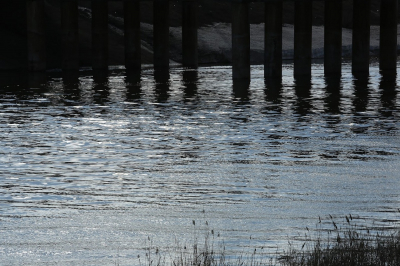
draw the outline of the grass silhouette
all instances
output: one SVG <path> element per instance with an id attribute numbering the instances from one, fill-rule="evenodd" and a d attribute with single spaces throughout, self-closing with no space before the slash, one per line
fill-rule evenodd
<path id="1" fill-rule="evenodd" d="M 196 222 L 193 220 L 194 233 L 193 242 L 188 245 L 181 245 L 177 242 L 173 251 L 162 252 L 148 239 L 150 243 L 146 249 L 145 259 L 139 257 L 139 264 L 145 266 L 269 266 L 274 265 L 281 266 L 400 266 L 400 234 L 398 229 L 377 228 L 371 229 L 356 224 L 351 215 L 345 217 L 345 222 L 340 226 L 331 218 L 322 222 L 320 218 L 316 230 L 312 232 L 306 228 L 309 233 L 305 235 L 302 246 L 293 245 L 289 240 L 289 248 L 282 253 L 277 252 L 273 257 L 262 248 L 245 251 L 239 254 L 228 254 L 224 244 L 219 239 L 219 234 L 215 234 L 213 230 L 209 230 L 207 221 L 207 228 L 200 231 L 196 229 Z M 330 223 L 331 229 L 325 227 Z"/>

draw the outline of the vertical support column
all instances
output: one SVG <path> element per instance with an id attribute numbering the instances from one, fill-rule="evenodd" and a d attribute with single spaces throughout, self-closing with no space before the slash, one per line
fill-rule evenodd
<path id="1" fill-rule="evenodd" d="M 369 60 L 370 38 L 370 0 L 353 0 L 353 19 L 352 54 L 352 73 L 369 73 Z"/>
<path id="2" fill-rule="evenodd" d="M 132 69 L 141 70 L 141 50 L 140 27 L 140 2 L 133 0 L 124 0 L 124 27 L 125 49 L 125 65 L 126 69 Z"/>
<path id="3" fill-rule="evenodd" d="M 265 2 L 265 35 L 264 58 L 264 78 L 282 78 L 282 5 L 282 0 L 278 0 L 273 2 Z"/>
<path id="4" fill-rule="evenodd" d="M 342 0 L 325 0 L 325 13 L 324 52 L 324 72 L 326 76 L 331 75 L 341 75 L 342 51 Z"/>
<path id="5" fill-rule="evenodd" d="M 28 65 L 28 71 L 42 71 L 46 69 L 46 52 L 45 29 L 45 19 L 44 0 L 26 0 L 27 22 L 27 31 Z"/>
<path id="6" fill-rule="evenodd" d="M 380 70 L 383 71 L 396 73 L 397 57 L 397 18 L 398 0 L 381 0 L 380 26 Z"/>
<path id="7" fill-rule="evenodd" d="M 250 33 L 249 14 L 249 10 L 248 3 L 242 2 L 233 2 L 232 5 L 232 57 L 232 75 L 233 79 L 250 79 Z"/>
<path id="8" fill-rule="evenodd" d="M 295 10 L 294 33 L 294 77 L 311 77 L 311 67 L 312 45 L 312 0 L 299 0 L 295 2 Z"/>
<path id="9" fill-rule="evenodd" d="M 154 11 L 153 17 L 154 21 L 153 23 L 154 39 L 153 43 L 154 55 L 154 68 L 169 68 L 169 0 L 154 0 L 153 13 Z"/>
<path id="10" fill-rule="evenodd" d="M 108 4 L 107 0 L 97 0 L 92 2 L 92 53 L 92 69 L 108 69 Z"/>
<path id="11" fill-rule="evenodd" d="M 184 0 L 182 3 L 182 13 L 183 11 L 182 18 L 183 23 L 182 26 L 182 62 L 184 67 L 198 67 L 198 46 L 197 40 L 198 42 L 197 23 L 198 18 L 197 9 L 197 2 L 194 0 Z"/>
<path id="12" fill-rule="evenodd" d="M 63 0 L 61 4 L 62 43 L 63 55 L 62 68 L 65 70 L 79 70 L 79 43 L 78 20 L 78 4 L 77 0 Z"/>

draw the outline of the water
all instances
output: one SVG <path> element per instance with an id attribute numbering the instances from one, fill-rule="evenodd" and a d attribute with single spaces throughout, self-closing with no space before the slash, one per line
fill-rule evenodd
<path id="1" fill-rule="evenodd" d="M 345 64 L 342 79 L 324 80 L 322 65 L 314 65 L 312 81 L 293 81 L 291 65 L 285 65 L 283 83 L 264 82 L 262 66 L 253 66 L 251 84 L 232 83 L 230 67 L 207 67 L 192 71 L 176 68 L 167 73 L 160 73 L 147 69 L 139 76 L 117 68 L 107 73 L 81 71 L 77 76 L 58 73 L 1 75 L 0 100 L 0 259 L 3 265 L 137 265 L 145 248 L 152 244 L 168 252 L 178 243 L 185 244 L 213 229 L 218 238 L 232 251 L 262 246 L 273 253 L 285 248 L 288 240 L 304 234 L 306 226 L 314 229 L 319 217 L 325 218 L 332 214 L 340 223 L 350 213 L 361 223 L 378 226 L 394 226 L 398 223 L 400 152 L 399 124 L 400 108 L 398 79 L 389 77 L 382 78 L 376 66 L 371 66 L 371 76 L 355 79 L 350 73 L 350 66 Z"/>

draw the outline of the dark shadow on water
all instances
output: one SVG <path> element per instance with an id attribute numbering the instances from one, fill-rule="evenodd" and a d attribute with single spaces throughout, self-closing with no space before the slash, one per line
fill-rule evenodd
<path id="1" fill-rule="evenodd" d="M 49 105 L 49 101 L 43 100 L 47 96 L 43 95 L 49 91 L 48 83 L 48 77 L 47 73 L 43 72 L 34 72 L 30 73 L 26 72 L 13 72 L 4 72 L 0 74 L 0 98 L 4 99 L 4 101 L 13 104 L 22 104 L 32 106 L 45 106 Z"/>
<path id="2" fill-rule="evenodd" d="M 325 108 L 325 113 L 331 115 L 327 117 L 326 120 L 327 125 L 333 128 L 341 122 L 341 119 L 339 115 L 341 113 L 340 109 L 341 91 L 342 87 L 341 80 L 341 75 L 336 75 L 338 76 L 333 76 L 325 77 L 325 81 L 326 87 L 325 86 L 326 96 L 324 100 Z"/>
<path id="3" fill-rule="evenodd" d="M 264 79 L 265 87 L 264 91 L 265 95 L 265 100 L 267 103 L 267 105 L 265 109 L 267 111 L 274 111 L 280 113 L 282 112 L 282 89 L 283 87 L 281 78 L 277 79 Z"/>
<path id="4" fill-rule="evenodd" d="M 283 117 L 280 115 L 284 109 L 283 105 L 282 96 L 283 86 L 281 78 L 272 78 L 270 79 L 264 79 L 264 83 L 265 87 L 264 91 L 265 97 L 266 105 L 264 109 L 269 118 L 271 117 L 271 113 L 279 113 L 275 117 L 280 120 Z M 279 141 L 285 137 L 278 129 L 277 131 L 268 132 L 265 136 L 268 140 L 271 146 L 278 149 L 282 146 L 283 142 Z M 267 152 L 266 152 L 265 156 L 269 156 Z"/>
<path id="5" fill-rule="evenodd" d="M 46 86 L 47 80 L 47 73 L 43 72 L 32 72 L 28 74 L 28 84 L 31 90 L 32 89 L 38 89 L 43 88 Z"/>
<path id="6" fill-rule="evenodd" d="M 332 76 L 325 76 L 325 81 L 326 87 L 325 85 L 326 96 L 324 100 L 325 113 L 328 114 L 326 120 L 327 126 L 332 127 L 335 131 L 335 127 L 341 122 L 341 117 L 338 115 L 342 112 L 340 111 L 341 91 L 342 87 L 341 80 L 341 75 L 334 75 Z"/>
<path id="7" fill-rule="evenodd" d="M 198 73 L 197 69 L 187 69 L 183 71 L 182 76 L 183 83 L 184 87 L 184 101 L 187 102 L 193 101 L 196 98 L 197 94 L 198 86 L 197 88 L 198 78 Z"/>
<path id="8" fill-rule="evenodd" d="M 354 86 L 354 96 L 353 100 L 354 112 L 355 113 L 365 112 L 368 104 L 370 91 L 369 90 L 369 76 L 370 75 L 361 73 L 362 74 L 354 74 L 353 84 Z"/>
<path id="9" fill-rule="evenodd" d="M 72 106 L 77 104 L 81 99 L 81 90 L 79 86 L 80 82 L 79 79 L 79 72 L 73 71 L 63 71 L 62 76 L 64 91 L 64 104 L 68 106 Z"/>
<path id="10" fill-rule="evenodd" d="M 155 87 L 155 92 L 156 102 L 161 103 L 163 103 L 167 101 L 169 97 L 170 77 L 169 69 L 167 68 L 161 68 L 159 69 L 155 69 L 154 71 Z"/>
<path id="11" fill-rule="evenodd" d="M 93 82 L 94 82 L 93 86 L 93 90 L 94 94 L 93 97 L 93 101 L 94 103 L 99 105 L 103 105 L 109 101 L 110 91 L 109 85 L 108 82 L 108 76 L 109 74 L 107 70 L 94 70 L 93 73 Z"/>
<path id="12" fill-rule="evenodd" d="M 394 112 L 397 112 L 396 102 L 397 94 L 396 87 L 397 77 L 395 73 L 381 73 L 382 75 L 379 86 L 381 95 L 380 100 L 381 98 L 381 101 L 380 114 L 386 118 L 394 116 Z"/>
<path id="13" fill-rule="evenodd" d="M 333 76 L 325 77 L 325 81 L 326 85 L 325 89 L 326 91 L 326 96 L 324 100 L 325 104 L 325 112 L 329 114 L 340 114 L 340 110 L 341 90 L 341 76 L 339 75 L 337 76 Z"/>
<path id="14" fill-rule="evenodd" d="M 126 91 L 126 100 L 130 102 L 141 100 L 140 99 L 142 95 L 141 80 L 141 71 L 139 70 L 127 70 L 125 74 L 125 82 L 127 90 Z"/>
<path id="15" fill-rule="evenodd" d="M 310 101 L 311 93 L 311 78 L 310 78 L 306 76 L 304 77 L 297 77 L 295 80 L 295 87 L 294 85 L 296 95 L 297 97 L 297 101 L 295 107 L 295 113 L 301 116 L 305 116 L 309 114 L 312 106 Z"/>
<path id="16" fill-rule="evenodd" d="M 49 101 L 34 101 L 37 99 L 41 98 L 45 98 L 47 97 L 43 95 L 49 91 L 49 88 L 47 83 L 48 81 L 48 77 L 47 73 L 43 72 L 32 72 L 28 74 L 28 87 L 24 90 L 20 96 L 25 98 L 27 100 L 34 100 L 30 103 L 32 103 L 37 106 L 45 106 L 49 105 Z"/>
<path id="17" fill-rule="evenodd" d="M 29 92 L 28 79 L 28 73 L 26 72 L 15 72 L 11 71 L 9 72 L 1 72 L 0 75 L 0 93 L 2 98 L 7 96 L 5 95 L 22 95 Z"/>
<path id="18" fill-rule="evenodd" d="M 12 104 L 22 104 L 25 106 L 35 107 L 39 106 L 44 107 L 57 102 L 57 96 L 55 96 L 51 99 L 45 94 L 50 92 L 54 95 L 58 95 L 61 93 L 57 91 L 51 91 L 54 89 L 49 82 L 49 74 L 45 72 L 11 72 L 2 72 L 0 75 L 0 99 L 4 99 L 4 103 Z"/>
<path id="19" fill-rule="evenodd" d="M 250 80 L 248 79 L 242 79 L 244 80 L 238 79 L 240 80 L 233 80 L 233 85 L 232 87 L 233 91 L 233 95 L 234 101 L 238 104 L 248 104 L 249 102 L 250 96 L 250 92 L 249 88 L 250 84 Z"/>
<path id="20" fill-rule="evenodd" d="M 230 116 L 233 121 L 237 121 L 243 123 L 247 123 L 249 119 L 249 113 L 247 110 L 251 108 L 250 101 L 250 91 L 249 87 L 250 85 L 250 80 L 244 79 L 240 79 L 236 80 L 233 80 L 232 89 L 232 102 L 235 109 Z"/>
<path id="21" fill-rule="evenodd" d="M 352 104 L 353 104 L 353 111 L 354 115 L 353 118 L 354 124 L 351 129 L 353 133 L 363 133 L 367 132 L 370 126 L 369 123 L 369 119 L 368 115 L 363 112 L 367 112 L 367 108 L 369 101 L 370 93 L 369 84 L 370 86 L 369 78 L 369 74 L 354 74 L 353 78 L 354 92 Z"/>

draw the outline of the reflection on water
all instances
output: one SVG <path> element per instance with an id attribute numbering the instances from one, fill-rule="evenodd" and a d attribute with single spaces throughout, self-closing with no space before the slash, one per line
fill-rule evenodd
<path id="1" fill-rule="evenodd" d="M 94 71 L 93 72 L 93 103 L 100 105 L 106 105 L 109 100 L 110 92 L 110 90 L 108 82 L 108 71 L 100 70 L 96 70 Z"/>
<path id="2" fill-rule="evenodd" d="M 353 99 L 354 112 L 357 113 L 365 112 L 368 104 L 369 94 L 369 76 L 367 75 L 356 75 L 354 78 L 354 101 Z"/>
<path id="3" fill-rule="evenodd" d="M 400 199 L 398 174 L 400 149 L 398 79 L 393 75 L 381 75 L 374 66 L 370 76 L 351 76 L 349 66 L 344 66 L 343 76 L 324 78 L 321 65 L 313 66 L 313 79 L 292 79 L 290 65 L 284 69 L 283 80 L 263 80 L 263 67 L 253 67 L 251 82 L 231 82 L 231 68 L 215 67 L 195 69 L 145 70 L 141 73 L 115 69 L 107 72 L 87 71 L 76 73 L 8 73 L 0 75 L 0 200 L 0 260 L 12 265 L 35 261 L 68 265 L 72 260 L 78 264 L 111 265 L 117 255 L 120 265 L 135 265 L 144 241 L 149 234 L 162 247 L 170 246 L 176 234 L 183 241 L 193 234 L 192 220 L 205 220 L 224 237 L 225 244 L 232 248 L 265 245 L 275 251 L 277 245 L 285 245 L 289 236 L 295 236 L 316 222 L 318 216 L 332 215 L 337 217 L 348 214 L 379 223 L 389 219 L 397 220 L 396 212 Z M 254 242 L 248 243 L 250 234 Z"/>
<path id="4" fill-rule="evenodd" d="M 381 94 L 381 103 L 380 114 L 383 116 L 388 118 L 393 116 L 396 115 L 396 104 L 397 92 L 396 75 L 384 75 L 381 79 L 379 86 L 379 87 Z"/>
<path id="5" fill-rule="evenodd" d="M 140 100 L 142 92 L 141 87 L 141 73 L 137 71 L 127 71 L 126 74 L 124 82 L 125 82 L 126 86 L 127 93 L 126 94 L 126 100 L 129 101 L 136 101 Z"/>
<path id="6" fill-rule="evenodd" d="M 339 109 L 341 94 L 340 96 L 341 81 L 341 77 L 339 76 L 333 76 L 329 77 L 325 77 L 326 88 L 325 86 L 326 93 L 325 102 L 326 113 L 331 114 L 339 114 L 340 112 L 340 107 Z"/>
<path id="7" fill-rule="evenodd" d="M 188 102 L 195 99 L 197 95 L 197 90 L 198 74 L 197 69 L 187 69 L 182 72 L 182 78 L 184 89 L 183 87 L 184 92 L 184 96 L 185 102 Z"/>
<path id="8" fill-rule="evenodd" d="M 70 72 L 66 71 L 67 72 L 63 72 L 62 78 L 63 82 L 62 86 L 63 88 L 64 102 L 65 105 L 69 106 L 73 106 L 80 101 L 81 97 L 81 91 L 79 85 L 79 73 L 74 71 Z"/>
<path id="9" fill-rule="evenodd" d="M 250 84 L 250 81 L 246 80 L 237 80 L 233 82 L 232 90 L 233 88 L 233 95 L 235 99 L 240 100 L 238 101 L 242 104 L 248 104 L 249 102 L 250 92 L 249 88 Z"/>
<path id="10" fill-rule="evenodd" d="M 312 107 L 310 102 L 311 100 L 311 79 L 307 78 L 297 78 L 295 81 L 295 85 L 294 87 L 297 98 L 297 102 L 295 110 L 297 114 L 301 116 L 305 116 L 305 115 L 309 114 L 311 107 Z"/>
<path id="11" fill-rule="evenodd" d="M 155 89 L 155 93 L 156 101 L 159 103 L 165 102 L 167 101 L 169 97 L 170 77 L 169 70 L 167 69 L 161 68 L 163 69 L 157 69 L 154 71 Z"/>

